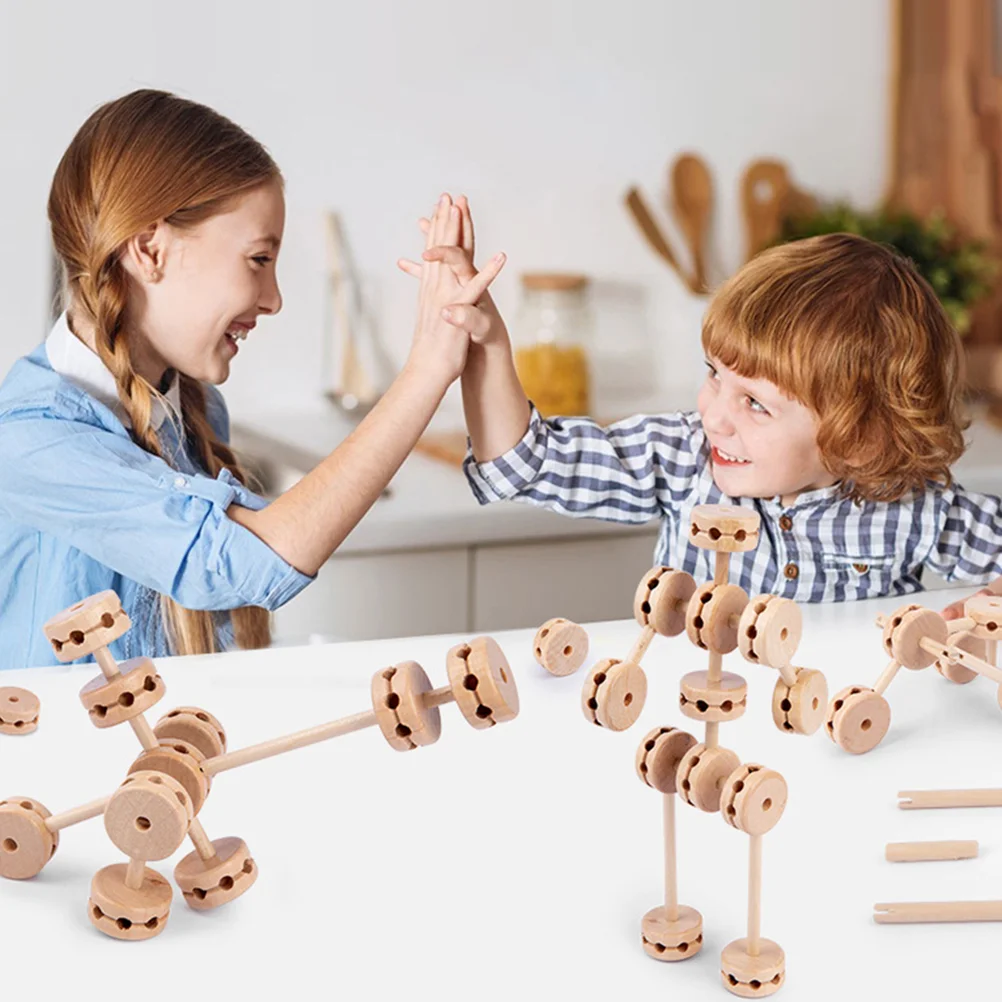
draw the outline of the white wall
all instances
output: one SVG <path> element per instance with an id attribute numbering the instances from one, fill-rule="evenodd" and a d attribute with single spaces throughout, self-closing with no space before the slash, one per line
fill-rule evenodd
<path id="1" fill-rule="evenodd" d="M 607 299 L 622 306 L 619 316 L 601 306 L 599 351 L 656 342 L 661 385 L 685 391 L 698 361 L 691 309 L 685 326 L 673 319 L 685 303 L 677 284 L 643 244 L 620 204 L 625 186 L 637 181 L 661 208 L 666 164 L 682 148 L 700 151 L 713 168 L 718 201 L 712 239 L 721 272 L 735 268 L 743 241 L 737 198 L 738 177 L 749 158 L 766 155 L 785 158 L 801 186 L 871 205 L 882 191 L 886 145 L 889 12 L 883 0 L 621 0 L 615 3 L 508 0 L 504 3 L 386 0 L 347 3 L 175 2 L 16 3 L 0 0 L 0 286 L 7 320 L 0 331 L 0 372 L 41 339 L 47 311 L 47 189 L 54 167 L 75 130 L 96 105 L 138 86 L 158 86 L 209 104 L 233 118 L 268 146 L 286 175 L 290 218 L 279 270 L 287 305 L 279 318 L 262 323 L 243 349 L 225 390 L 235 414 L 297 407 L 319 398 L 324 286 L 321 211 L 333 205 L 342 212 L 361 270 L 374 289 L 379 320 L 396 358 L 404 357 L 411 331 L 414 289 L 393 261 L 418 249 L 414 221 L 444 188 L 470 194 L 483 253 L 505 249 L 511 261 L 496 290 L 505 313 L 515 315 L 521 269 L 582 270 L 603 281 Z"/>

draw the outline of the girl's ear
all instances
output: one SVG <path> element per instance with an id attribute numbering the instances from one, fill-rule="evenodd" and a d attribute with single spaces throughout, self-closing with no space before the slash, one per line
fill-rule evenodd
<path id="1" fill-rule="evenodd" d="M 152 224 L 144 230 L 130 238 L 125 244 L 121 252 L 120 259 L 123 266 L 134 279 L 146 283 L 156 283 L 162 278 L 166 253 L 166 230 L 164 222 L 157 222 Z"/>

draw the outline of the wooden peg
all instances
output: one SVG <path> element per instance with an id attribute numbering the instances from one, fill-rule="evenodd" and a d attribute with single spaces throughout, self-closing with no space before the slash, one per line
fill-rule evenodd
<path id="1" fill-rule="evenodd" d="M 37 730 L 40 710 L 40 701 L 36 695 L 27 689 L 16 687 L 0 687 L 0 734 L 25 735 Z"/>
<path id="2" fill-rule="evenodd" d="M 900 662 L 896 660 L 892 660 L 883 671 L 874 686 L 873 691 L 882 696 L 899 671 L 902 666 Z"/>
<path id="3" fill-rule="evenodd" d="M 989 646 L 991 642 L 978 638 L 968 631 L 950 629 L 949 646 L 955 646 L 979 659 L 985 660 L 993 664 L 995 660 L 989 656 Z M 947 657 L 938 657 L 935 662 L 935 667 L 938 673 L 948 680 L 956 684 L 968 684 L 979 676 L 976 672 L 963 666 Z M 947 625 L 952 628 L 958 621 L 951 621 Z"/>
<path id="4" fill-rule="evenodd" d="M 880 924 L 976 922 L 993 922 L 1002 921 L 1002 901 L 984 900 L 980 901 L 907 902 L 881 903 L 874 905 L 874 921 Z"/>
<path id="5" fill-rule="evenodd" d="M 629 663 L 639 665 L 643 657 L 657 633 L 652 625 L 647 625 L 642 630 L 638 638 L 624 660 Z"/>
<path id="6" fill-rule="evenodd" d="M 536 661 L 551 674 L 558 676 L 564 676 L 572 674 L 583 664 L 587 656 L 589 643 L 587 633 L 582 626 L 562 618 L 554 618 L 543 624 L 536 633 L 533 643 L 533 650 Z"/>
<path id="7" fill-rule="evenodd" d="M 941 644 L 929 638 L 924 638 L 920 642 L 923 647 L 933 659 L 941 659 L 954 662 L 987 678 L 998 684 L 1002 684 L 1002 672 L 996 667 L 968 652 L 958 645 L 949 642 Z"/>
<path id="8" fill-rule="evenodd" d="M 979 846 L 977 841 L 928 841 L 924 842 L 906 842 L 888 843 L 885 848 L 885 857 L 887 861 L 902 862 L 956 860 L 975 858 L 978 856 Z"/>
<path id="9" fill-rule="evenodd" d="M 905 810 L 924 809 L 940 809 L 982 807 L 1002 807 L 1002 789 L 948 789 L 946 790 L 906 790 L 898 793 L 899 802 L 898 807 Z"/>

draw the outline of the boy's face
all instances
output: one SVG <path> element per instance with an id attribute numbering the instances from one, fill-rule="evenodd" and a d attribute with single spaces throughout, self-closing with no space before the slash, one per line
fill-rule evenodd
<path id="1" fill-rule="evenodd" d="M 697 404 L 711 448 L 711 468 L 714 481 L 722 492 L 730 497 L 782 498 L 784 504 L 791 503 L 799 492 L 833 485 L 837 479 L 823 467 L 816 441 L 817 420 L 813 412 L 798 401 L 786 396 L 775 384 L 763 379 L 749 379 L 738 375 L 711 357 L 707 359 L 707 377 L 699 393 Z"/>

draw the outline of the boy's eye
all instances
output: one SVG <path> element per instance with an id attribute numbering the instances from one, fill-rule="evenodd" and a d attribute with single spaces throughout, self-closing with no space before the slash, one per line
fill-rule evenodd
<path id="1" fill-rule="evenodd" d="M 705 364 L 708 371 L 708 376 L 712 379 L 717 377 L 717 371 L 713 365 L 709 361 L 705 361 Z"/>
<path id="2" fill-rule="evenodd" d="M 750 409 L 758 413 L 769 414 L 768 410 L 756 400 L 750 396 L 746 398 L 748 401 Z"/>

